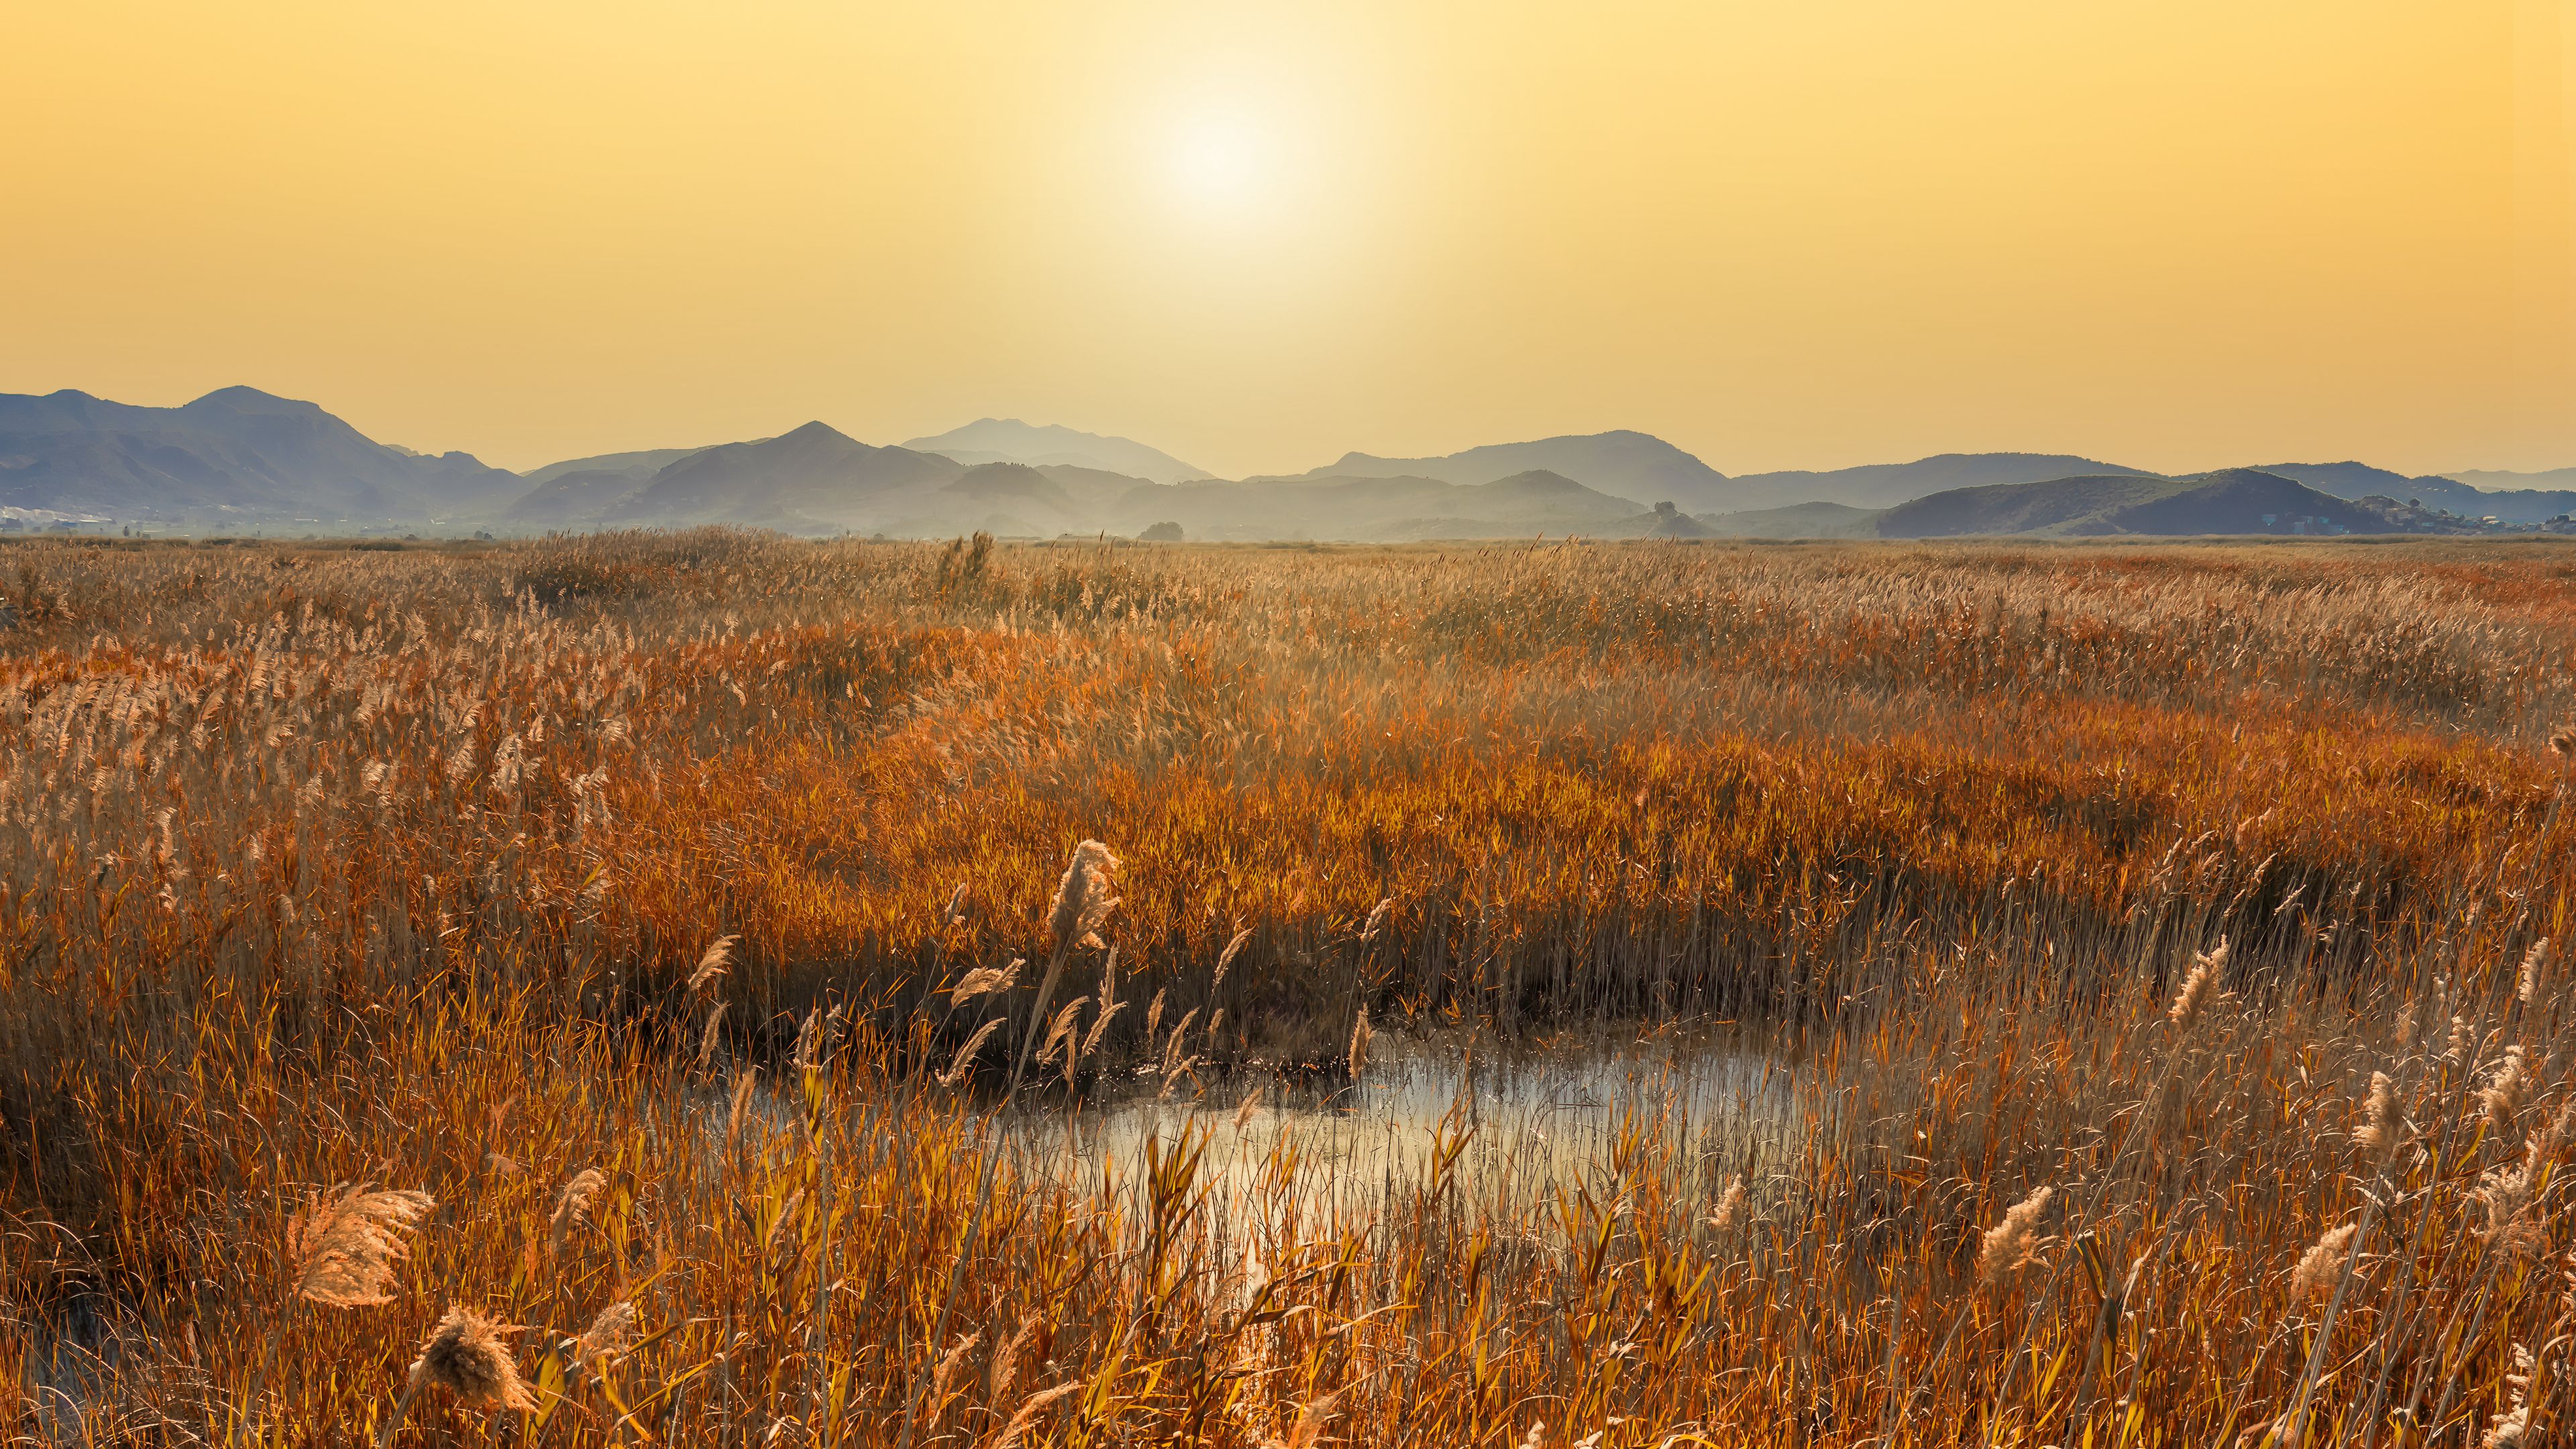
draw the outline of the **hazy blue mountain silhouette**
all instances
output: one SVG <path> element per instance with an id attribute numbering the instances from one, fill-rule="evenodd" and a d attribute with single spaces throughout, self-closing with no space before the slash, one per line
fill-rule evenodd
<path id="1" fill-rule="evenodd" d="M 42 395 L 0 395 L 0 504 L 136 519 L 314 520 L 325 523 L 415 522 L 488 513 L 526 491 L 523 479 L 457 451 L 430 457 L 375 442 L 319 406 L 244 387 L 225 387 L 174 409 L 121 404 L 71 390 Z"/>

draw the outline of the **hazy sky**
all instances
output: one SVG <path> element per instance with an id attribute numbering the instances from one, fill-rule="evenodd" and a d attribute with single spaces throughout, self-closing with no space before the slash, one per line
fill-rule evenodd
<path id="1" fill-rule="evenodd" d="M 1618 426 L 1660 433 L 1729 472 L 1891 460 L 1957 449 L 2065 450 L 2161 469 L 2355 457 L 2407 469 L 2576 465 L 2570 109 L 2560 102 L 2576 27 L 2571 0 L 1711 0 L 1666 4 L 966 0 L 674 3 L 88 0 L 0 8 L 0 391 L 81 390 L 166 404 L 236 381 L 320 402 L 381 439 L 523 467 L 576 453 L 765 436 L 814 418 L 884 443 L 996 414 L 1136 436 L 1222 474 L 1308 468 L 1351 448 L 1397 455 Z"/>

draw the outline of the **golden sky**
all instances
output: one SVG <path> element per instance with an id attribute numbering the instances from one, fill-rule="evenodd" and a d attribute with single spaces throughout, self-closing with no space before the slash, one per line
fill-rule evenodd
<path id="1" fill-rule="evenodd" d="M 2576 33 L 2572 0 L 1723 0 L 1661 4 L 952 0 L 503 1 L 33 0 L 0 8 L 0 391 L 81 390 L 166 404 L 236 381 L 320 402 L 380 439 L 525 467 L 565 455 L 772 435 L 813 417 L 882 443 L 997 414 L 1135 436 L 1223 474 L 1307 468 L 1353 448 L 1394 456 L 1615 426 L 1657 432 L 1728 472 L 1904 459 L 1944 450 L 2066 450 L 2159 470 L 2354 457 L 2409 470 L 2576 465 L 2570 108 L 2560 103 Z"/>

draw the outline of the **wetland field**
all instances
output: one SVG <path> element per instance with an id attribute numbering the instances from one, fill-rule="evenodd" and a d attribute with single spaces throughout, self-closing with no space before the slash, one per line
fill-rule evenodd
<path id="1" fill-rule="evenodd" d="M 0 542 L 0 1439 L 29 1445 L 1424 1446 L 2520 1446 L 2553 1435 L 2576 1400 L 2575 945 L 2576 547 L 2554 540 L 2140 544 L 1525 544 L 1361 548 L 811 542 L 706 530 L 483 544 Z"/>

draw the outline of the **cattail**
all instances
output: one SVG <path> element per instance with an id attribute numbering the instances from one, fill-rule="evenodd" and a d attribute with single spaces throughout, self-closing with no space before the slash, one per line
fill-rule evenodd
<path id="1" fill-rule="evenodd" d="M 1010 990 L 1016 983 L 1020 969 L 1025 963 L 1024 958 L 1014 958 L 1005 968 L 977 967 L 970 971 L 951 994 L 952 1007 L 976 997 Z"/>
<path id="2" fill-rule="evenodd" d="M 2550 951 L 2550 940 L 2542 937 L 2530 947 L 2522 961 L 2517 992 L 2518 1000 L 2525 1005 L 2533 1004 L 2538 994 Z"/>
<path id="3" fill-rule="evenodd" d="M 398 1233 L 410 1229 L 436 1206 L 433 1198 L 417 1191 L 367 1192 L 365 1183 L 349 1187 L 335 1198 L 315 1193 L 288 1222 L 287 1246 L 296 1297 L 333 1307 L 373 1306 L 391 1302 L 395 1265 L 409 1253 Z"/>
<path id="4" fill-rule="evenodd" d="M 2228 940 L 2222 938 L 2212 949 L 2195 955 L 2194 964 L 2168 1012 L 2169 1022 L 2176 1028 L 2187 1028 L 2203 1009 L 2217 973 L 2224 968 L 2229 952 Z"/>
<path id="5" fill-rule="evenodd" d="M 1059 949 L 1099 945 L 1097 934 L 1120 901 L 1114 894 L 1116 873 L 1121 864 L 1105 845 L 1095 840 L 1080 841 L 1063 876 L 1050 911 L 1050 932 Z"/>
<path id="6" fill-rule="evenodd" d="M 2365 1105 L 2363 1125 L 2354 1131 L 2354 1140 L 2367 1151 L 2380 1154 L 2392 1150 L 2400 1140 L 2402 1125 L 2394 1080 L 2387 1072 L 2373 1072 L 2369 1096 Z"/>
<path id="7" fill-rule="evenodd" d="M 603 1308 L 574 1343 L 573 1361 L 576 1365 L 618 1358 L 633 1348 L 636 1337 L 637 1312 L 632 1302 L 621 1300 Z"/>
<path id="8" fill-rule="evenodd" d="M 516 1362 L 500 1338 L 519 1331 L 516 1327 L 503 1325 L 470 1308 L 451 1306 L 428 1336 L 408 1375 L 412 1390 L 429 1384 L 443 1387 L 469 1407 L 533 1412 L 538 1405 L 517 1372 Z"/>
<path id="9" fill-rule="evenodd" d="M 733 949 L 740 937 L 734 935 L 725 935 L 717 938 L 705 949 L 686 984 L 686 990 L 692 994 L 708 988 L 728 972 Z"/>
<path id="10" fill-rule="evenodd" d="M 574 1175 L 561 1190 L 550 1221 L 550 1253 L 560 1257 L 569 1234 L 587 1221 L 591 1203 L 607 1180 L 598 1170 L 586 1168 Z"/>
<path id="11" fill-rule="evenodd" d="M 1740 1174 L 1729 1183 L 1710 1216 L 1709 1222 L 1713 1232 L 1721 1236 L 1730 1232 L 1743 1218 L 1747 1196 L 1746 1180 Z"/>
<path id="12" fill-rule="evenodd" d="M 2292 1272 L 2288 1296 L 2294 1305 L 2321 1300 L 2331 1295 L 2343 1275 L 2357 1224 L 2346 1224 L 2327 1231 L 2305 1252 Z"/>
<path id="13" fill-rule="evenodd" d="M 1350 1077 L 1356 1083 L 1364 1072 L 1367 1064 L 1369 1047 L 1374 1035 L 1364 1006 L 1358 1013 L 1350 1039 L 1347 1054 L 1347 1065 Z"/>
<path id="14" fill-rule="evenodd" d="M 1999 1285 L 2014 1276 L 2033 1259 L 2040 1244 L 2036 1231 L 2038 1220 L 2054 1192 L 2051 1186 L 2041 1186 L 2008 1209 L 2002 1221 L 1984 1233 L 1978 1264 L 1979 1281 L 1989 1286 Z"/>
<path id="15" fill-rule="evenodd" d="M 1237 931 L 1222 951 L 1216 966 L 1212 987 L 1221 985 L 1232 963 L 1251 938 L 1252 932 L 1248 929 Z"/>
<path id="16" fill-rule="evenodd" d="M 729 1003 L 719 1001 L 709 1012 L 702 1033 L 701 1044 L 693 1069 L 697 1073 L 705 1073 L 708 1069 L 720 1037 L 720 1025 L 729 1007 Z"/>
<path id="17" fill-rule="evenodd" d="M 1083 1381 L 1077 1380 L 1033 1393 L 1024 1400 L 990 1445 L 990 1449 L 1014 1449 L 1038 1415 L 1055 1402 L 1082 1389 L 1085 1385 Z"/>
<path id="18" fill-rule="evenodd" d="M 2488 1121 L 2499 1129 L 2511 1128 L 2524 1103 L 2528 1082 L 2525 1070 L 2525 1049 L 2521 1044 L 2509 1045 L 2488 1083 L 2478 1094 Z"/>
<path id="19" fill-rule="evenodd" d="M 1166 989 L 1158 989 L 1148 1008 L 1145 1025 L 1146 1033 L 1146 1049 L 1150 1052 L 1158 1032 L 1166 995 Z"/>
<path id="20" fill-rule="evenodd" d="M 940 1086 L 953 1088 L 972 1071 L 974 1059 L 982 1047 L 1004 1024 L 1004 1019 L 997 1017 L 988 1021 L 975 1033 L 958 1053 L 949 1068 L 937 1078 Z"/>

